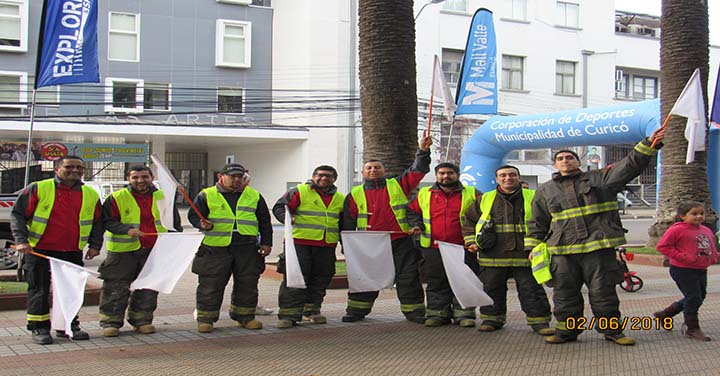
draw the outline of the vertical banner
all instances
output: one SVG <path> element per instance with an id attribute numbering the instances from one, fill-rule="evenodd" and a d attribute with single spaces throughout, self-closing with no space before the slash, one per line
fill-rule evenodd
<path id="1" fill-rule="evenodd" d="M 497 114 L 497 56 L 496 39 L 492 16 L 492 12 L 482 7 L 475 12 L 470 28 L 457 89 L 456 101 L 458 106 L 456 114 Z"/>
<path id="2" fill-rule="evenodd" d="M 36 66 L 36 79 L 35 88 L 46 86 L 85 82 L 99 82 L 97 32 L 97 21 L 98 17 L 97 0 L 45 0 L 40 30 L 38 59 Z"/>

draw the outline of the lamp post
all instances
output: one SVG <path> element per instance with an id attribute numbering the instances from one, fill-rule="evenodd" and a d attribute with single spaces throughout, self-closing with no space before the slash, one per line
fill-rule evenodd
<path id="1" fill-rule="evenodd" d="M 437 4 L 443 2 L 447 0 L 430 0 L 430 1 L 424 4 L 421 8 L 417 15 L 414 18 L 414 20 L 418 20 L 417 19 L 425 8 L 427 6 L 433 4 Z"/>

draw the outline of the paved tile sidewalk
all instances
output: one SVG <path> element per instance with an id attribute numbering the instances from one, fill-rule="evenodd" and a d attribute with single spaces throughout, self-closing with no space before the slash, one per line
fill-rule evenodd
<path id="1" fill-rule="evenodd" d="M 196 277 L 187 272 L 172 295 L 161 295 L 155 322 L 159 332 L 151 335 L 133 334 L 127 326 L 117 338 L 102 338 L 97 322 L 97 306 L 81 309 L 82 324 L 92 335 L 91 341 L 74 342 L 62 338 L 48 346 L 33 345 L 24 325 L 24 311 L 0 312 L 0 375 L 95 375 L 102 374 L 125 375 L 226 375 L 241 374 L 264 375 L 470 375 L 485 374 L 508 375 L 542 374 L 579 375 L 623 375 L 718 374 L 720 360 L 717 355 L 719 341 L 702 343 L 683 338 L 679 332 L 680 319 L 676 318 L 674 331 L 655 330 L 625 331 L 639 340 L 636 347 L 621 347 L 603 340 L 600 334 L 593 332 L 584 333 L 578 342 L 562 345 L 547 345 L 526 326 L 513 285 L 509 288 L 508 325 L 498 332 L 484 333 L 455 326 L 428 328 L 403 320 L 393 291 L 384 291 L 367 320 L 350 324 L 339 322 L 344 311 L 346 290 L 330 290 L 323 311 L 330 319 L 327 325 L 304 324 L 293 329 L 281 330 L 275 328 L 276 316 L 258 316 L 266 327 L 258 332 L 239 328 L 224 314 L 215 333 L 197 334 L 192 316 Z M 630 293 L 619 290 L 625 316 L 641 318 L 668 304 L 680 295 L 664 268 L 632 265 L 646 283 L 640 292 Z M 701 322 L 706 334 L 720 339 L 720 266 L 711 268 L 708 297 L 701 311 Z M 276 296 L 279 281 L 263 278 L 260 284 L 260 304 L 277 310 Z"/>

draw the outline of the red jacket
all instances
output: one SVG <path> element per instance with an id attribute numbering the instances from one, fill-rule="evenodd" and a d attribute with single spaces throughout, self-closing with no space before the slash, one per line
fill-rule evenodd
<path id="1" fill-rule="evenodd" d="M 464 240 L 460 220 L 460 212 L 462 205 L 462 197 L 463 187 L 460 183 L 453 191 L 446 193 L 435 183 L 430 189 L 431 194 L 430 199 L 430 212 L 432 248 L 438 248 L 436 241 L 441 241 L 460 245 L 464 245 Z M 422 210 L 419 205 L 417 197 L 415 197 L 407 208 L 421 217 L 417 222 L 422 223 Z M 476 190 L 476 197 L 480 195 Z"/>
<path id="2" fill-rule="evenodd" d="M 82 181 L 71 187 L 60 183 L 59 179 L 55 177 L 55 198 L 51 214 L 45 232 L 35 247 L 39 250 L 56 251 L 78 251 L 79 235 L 80 237 L 79 215 L 82 204 Z M 12 226 L 13 234 L 17 243 L 27 243 L 28 232 L 27 223 L 32 217 L 39 201 L 37 193 L 37 184 L 33 183 L 26 188 L 17 199 L 12 212 Z M 101 217 L 100 203 L 98 202 L 95 209 L 93 225 L 88 242 L 90 248 L 99 249 L 102 245 L 102 237 L 103 229 Z"/>
<path id="3" fill-rule="evenodd" d="M 368 226 L 368 231 L 388 231 L 401 232 L 401 229 L 390 206 L 390 201 L 385 179 L 379 179 L 375 180 L 366 180 L 363 184 L 369 213 Z M 430 151 L 417 150 L 414 164 L 400 176 L 396 178 L 406 196 L 415 188 L 429 171 L 430 157 Z M 343 230 L 356 230 L 357 224 L 358 208 L 351 194 L 347 194 L 345 202 L 343 226 Z M 394 240 L 408 235 L 400 234 L 393 234 L 390 239 Z"/>
<path id="4" fill-rule="evenodd" d="M 702 225 L 697 226 L 682 222 L 676 222 L 665 233 L 657 244 L 657 251 L 670 258 L 670 265 L 683 268 L 706 270 L 710 264 L 718 262 L 718 252 L 716 248 L 714 235 L 710 229 Z"/>

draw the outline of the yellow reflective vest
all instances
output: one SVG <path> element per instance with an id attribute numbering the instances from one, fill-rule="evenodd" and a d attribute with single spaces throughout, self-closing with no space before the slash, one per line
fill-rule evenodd
<path id="1" fill-rule="evenodd" d="M 238 233 L 242 235 L 246 235 L 255 236 L 259 233 L 258 220 L 255 214 L 260 196 L 259 192 L 248 186 L 244 188 L 238 200 L 234 214 L 227 201 L 217 189 L 217 187 L 213 186 L 203 190 L 206 196 L 209 212 L 207 219 L 215 224 L 212 229 L 204 232 L 205 236 L 203 240 L 203 244 L 209 246 L 228 246 L 231 242 L 233 229 L 236 228 Z"/>
<path id="2" fill-rule="evenodd" d="M 120 213 L 120 223 L 130 225 L 136 228 L 140 228 L 141 210 L 129 188 L 125 188 L 115 192 L 112 195 Z M 141 246 L 139 239 L 125 234 L 116 234 L 106 230 L 107 239 L 108 237 L 107 250 L 113 252 L 126 252 L 138 250 Z M 160 217 L 160 213 L 157 207 L 157 202 L 163 199 L 165 194 L 160 190 L 155 190 L 152 195 L 152 211 L 156 232 L 159 233 L 169 231 L 161 225 Z"/>
<path id="3" fill-rule="evenodd" d="M 54 179 L 48 179 L 37 182 L 37 189 L 38 203 L 28 227 L 29 232 L 28 241 L 31 246 L 35 247 L 45 232 L 54 205 L 56 184 Z M 83 250 L 87 243 L 92 229 L 96 207 L 99 200 L 99 195 L 94 189 L 82 184 L 82 204 L 78 220 L 80 232 L 79 236 L 78 249 Z"/>
<path id="4" fill-rule="evenodd" d="M 550 267 L 550 255 L 548 251 L 546 243 L 543 242 L 533 248 L 530 254 L 532 273 L 538 284 L 542 284 L 550 281 L 552 278 Z"/>
<path id="5" fill-rule="evenodd" d="M 424 231 L 421 235 L 420 242 L 421 247 L 429 248 L 432 244 L 431 233 L 431 224 L 430 201 L 432 193 L 429 186 L 420 189 L 417 196 L 418 204 L 422 211 L 422 215 L 424 227 Z M 466 211 L 476 200 L 476 191 L 474 187 L 470 186 L 463 186 L 461 208 L 459 213 L 461 226 L 463 221 L 463 217 Z"/>
<path id="6" fill-rule="evenodd" d="M 311 240 L 323 240 L 329 244 L 337 244 L 339 237 L 339 224 L 340 216 L 343 210 L 344 199 L 344 195 L 338 192 L 333 195 L 330 205 L 326 207 L 318 192 L 310 188 L 310 184 L 298 184 L 297 188 L 300 198 L 300 204 L 296 209 L 294 214 L 293 229 L 293 238 Z"/>
<path id="7" fill-rule="evenodd" d="M 390 205 L 396 220 L 399 226 L 403 232 L 408 232 L 410 228 L 406 213 L 407 209 L 408 199 L 399 183 L 396 179 L 386 179 L 386 186 L 390 201 Z M 366 231 L 368 226 L 368 218 L 369 218 L 367 202 L 363 185 L 359 185 L 352 188 L 351 194 L 358 209 L 358 214 L 356 228 L 360 231 Z"/>

